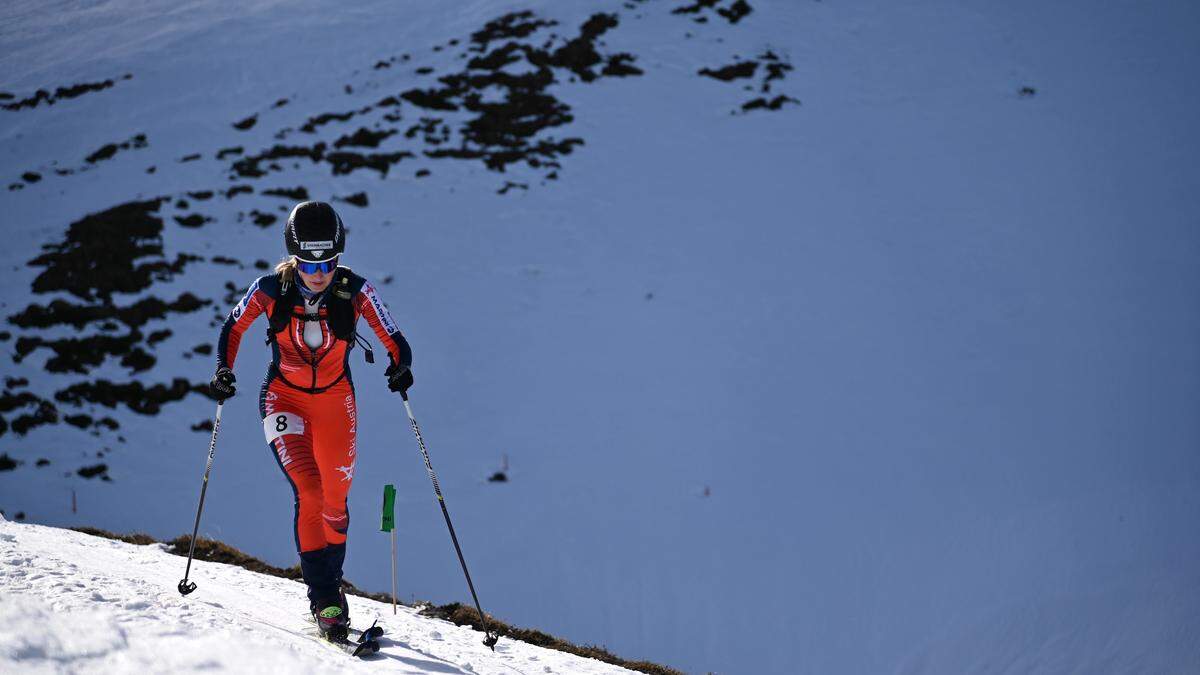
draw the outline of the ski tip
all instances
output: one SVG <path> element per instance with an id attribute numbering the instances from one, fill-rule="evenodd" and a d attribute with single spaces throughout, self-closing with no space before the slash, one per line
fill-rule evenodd
<path id="1" fill-rule="evenodd" d="M 380 645 L 375 639 L 368 639 L 359 644 L 352 654 L 353 656 L 360 657 L 370 656 L 380 651 Z"/>

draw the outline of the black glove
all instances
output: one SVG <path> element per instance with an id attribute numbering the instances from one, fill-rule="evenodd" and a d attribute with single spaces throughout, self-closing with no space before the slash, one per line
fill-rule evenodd
<path id="1" fill-rule="evenodd" d="M 212 392 L 218 399 L 223 400 L 233 397 L 236 393 L 236 388 L 233 386 L 236 380 L 231 370 L 227 367 L 219 367 L 210 383 L 210 388 Z"/>
<path id="2" fill-rule="evenodd" d="M 405 396 L 408 389 L 413 385 L 414 381 L 412 373 L 408 366 L 397 364 L 393 364 L 384 372 L 388 379 L 388 386 L 391 391 L 400 393 Z"/>

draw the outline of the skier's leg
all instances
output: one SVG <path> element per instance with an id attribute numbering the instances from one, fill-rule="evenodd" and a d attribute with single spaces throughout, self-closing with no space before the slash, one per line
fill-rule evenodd
<path id="1" fill-rule="evenodd" d="M 323 522 L 323 494 L 321 476 L 313 451 L 312 397 L 294 390 L 277 380 L 265 383 L 260 399 L 260 411 L 264 419 L 264 429 L 277 462 L 293 489 L 295 500 L 294 526 L 297 549 L 300 555 L 302 574 L 307 585 L 310 602 L 317 603 L 336 596 L 340 580 L 341 560 L 336 551 L 328 551 Z"/>
<path id="2" fill-rule="evenodd" d="M 356 456 L 356 411 L 353 391 L 346 382 L 321 394 L 319 404 L 313 406 L 314 454 L 322 479 L 322 519 L 326 558 L 330 573 L 340 581 L 345 557 L 349 517 L 347 506 L 347 495 L 353 479 Z M 329 604 L 340 604 L 348 621 L 347 607 L 343 598 L 339 592 L 323 601 Z"/>
<path id="3" fill-rule="evenodd" d="M 319 423 L 314 426 L 314 454 L 322 479 L 323 520 L 325 541 L 331 545 L 345 545 L 349 522 L 347 496 L 353 480 L 356 464 L 356 433 L 357 421 L 356 404 L 353 392 L 348 384 L 344 383 L 322 394 L 322 402 L 317 413 Z"/>

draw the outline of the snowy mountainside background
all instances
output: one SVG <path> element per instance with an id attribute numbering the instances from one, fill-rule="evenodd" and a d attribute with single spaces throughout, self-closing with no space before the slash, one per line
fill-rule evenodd
<path id="1" fill-rule="evenodd" d="M 280 221 L 300 194 L 335 201 L 350 229 L 345 263 L 375 282 L 415 349 L 413 403 L 486 610 L 511 621 L 695 672 L 1182 671 L 1198 666 L 1200 501 L 1200 335 L 1196 169 L 1200 11 L 1190 3 L 776 2 L 463 2 L 355 3 L 113 2 L 8 3 L 0 13 L 0 145 L 9 283 L 3 287 L 5 370 L 0 508 L 38 522 L 175 536 L 190 527 L 214 404 L 194 389 L 211 377 L 216 323 L 254 278 L 281 256 Z M 465 599 L 464 584 L 405 420 L 381 373 L 353 355 L 361 449 L 354 490 L 347 576 L 366 589 L 388 588 L 387 538 L 375 531 L 382 484 L 398 485 L 402 592 L 437 602 Z M 254 326 L 236 362 L 241 394 L 226 406 L 201 532 L 281 565 L 293 564 L 291 493 L 263 442 L 254 397 L 268 357 Z M 508 457 L 508 483 L 487 482 Z"/>

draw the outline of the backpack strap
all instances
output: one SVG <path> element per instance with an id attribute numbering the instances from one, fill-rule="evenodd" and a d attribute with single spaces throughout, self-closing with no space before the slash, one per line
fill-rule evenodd
<path id="1" fill-rule="evenodd" d="M 335 277 L 328 290 L 325 304 L 327 311 L 327 318 L 330 329 L 336 338 L 350 343 L 352 348 L 356 341 L 354 327 L 356 316 L 353 300 L 364 284 L 365 280 L 352 272 L 349 268 L 339 267 L 336 272 Z"/>
<path id="2" fill-rule="evenodd" d="M 284 281 L 277 276 L 280 286 L 279 293 L 272 308 L 269 318 L 267 342 L 269 344 L 275 340 L 276 334 L 287 327 L 292 317 L 294 307 L 297 301 L 299 292 L 294 283 L 290 281 Z"/>

